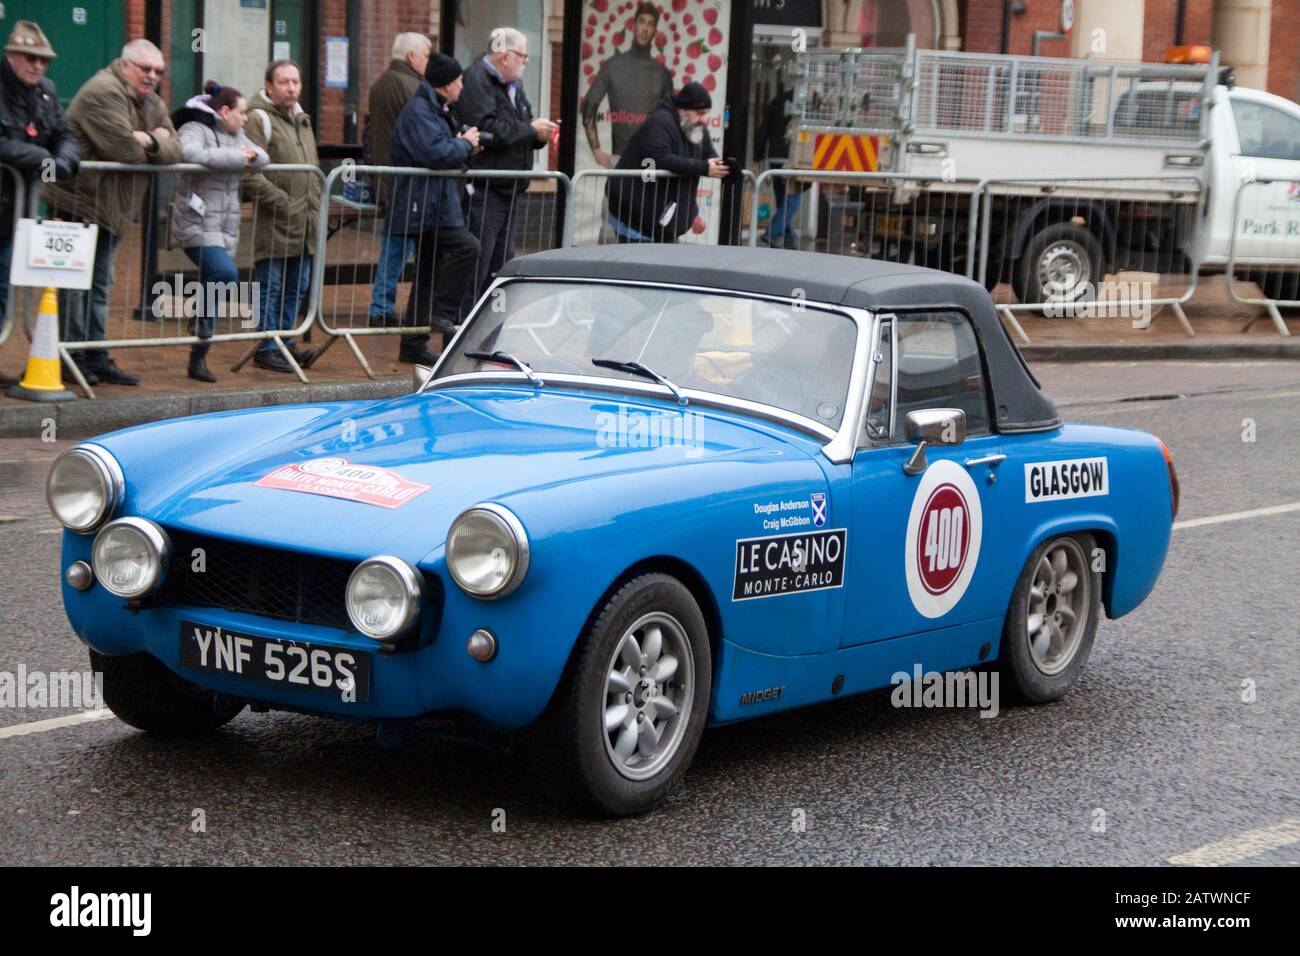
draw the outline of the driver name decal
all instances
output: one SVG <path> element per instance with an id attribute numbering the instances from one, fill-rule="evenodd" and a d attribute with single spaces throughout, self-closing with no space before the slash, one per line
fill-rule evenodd
<path id="1" fill-rule="evenodd" d="M 982 508 L 978 490 L 966 470 L 952 460 L 934 461 L 923 475 L 914 495 L 905 538 L 904 558 L 908 591 L 914 607 L 924 618 L 941 618 L 955 607 L 968 589 L 978 561 L 982 537 Z"/>
<path id="2" fill-rule="evenodd" d="M 351 463 L 342 457 L 328 457 L 278 467 L 255 482 L 255 486 L 327 496 L 393 509 L 400 507 L 429 490 L 430 486 L 405 479 L 395 472 L 380 467 Z"/>
<path id="3" fill-rule="evenodd" d="M 733 592 L 733 601 L 739 601 L 841 587 L 844 579 L 846 529 L 833 529 L 825 531 L 781 535 L 737 540 Z"/>

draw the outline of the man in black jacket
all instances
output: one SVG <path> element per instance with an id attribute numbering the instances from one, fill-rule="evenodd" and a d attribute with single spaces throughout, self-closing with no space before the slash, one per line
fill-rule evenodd
<path id="1" fill-rule="evenodd" d="M 516 28 L 502 27 L 492 31 L 488 52 L 465 69 L 464 86 L 455 109 L 461 122 L 479 130 L 482 149 L 471 161 L 471 169 L 531 170 L 534 151 L 547 145 L 558 124 L 544 118 L 534 118 L 520 79 L 528 61 L 526 36 Z M 514 257 L 517 200 L 528 184 L 523 180 L 491 179 L 470 182 L 467 227 L 479 241 L 481 249 L 475 280 L 468 291 L 465 311 L 481 295 L 503 263 Z"/>
<path id="2" fill-rule="evenodd" d="M 24 175 L 27 195 L 31 196 L 38 177 L 44 174 L 62 180 L 70 179 L 77 171 L 79 150 L 75 136 L 68 127 L 53 83 L 44 76 L 47 65 L 56 55 L 40 27 L 29 21 L 21 20 L 16 23 L 5 49 L 5 57 L 0 63 L 0 162 Z M 0 326 L 3 326 L 7 298 L 15 213 L 15 185 L 11 173 L 0 171 Z M 0 384 L 12 384 L 13 380 L 0 373 Z"/>
<path id="3" fill-rule="evenodd" d="M 615 168 L 622 170 L 658 170 L 679 174 L 673 178 L 623 177 L 611 179 L 608 186 L 610 223 L 620 242 L 641 241 L 673 242 L 690 228 L 698 215 L 696 195 L 700 176 L 722 179 L 729 174 L 729 166 L 715 154 L 705 123 L 712 106 L 710 94 L 700 83 L 690 82 L 673 97 L 665 97 L 629 140 Z"/>

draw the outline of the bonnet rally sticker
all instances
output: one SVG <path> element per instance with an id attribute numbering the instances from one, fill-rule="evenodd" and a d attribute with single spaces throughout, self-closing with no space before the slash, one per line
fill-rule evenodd
<path id="1" fill-rule="evenodd" d="M 256 486 L 328 496 L 392 509 L 402 506 L 431 488 L 427 485 L 407 480 L 396 473 L 379 467 L 351 463 L 340 456 L 315 459 L 298 464 L 280 466 L 257 481 Z"/>
<path id="2" fill-rule="evenodd" d="M 915 493 L 906 532 L 904 558 L 909 595 L 918 612 L 930 619 L 942 617 L 954 608 L 967 590 L 977 565 L 982 539 L 982 511 L 978 490 L 965 470 L 952 461 L 942 460 L 933 463 L 924 473 Z"/>

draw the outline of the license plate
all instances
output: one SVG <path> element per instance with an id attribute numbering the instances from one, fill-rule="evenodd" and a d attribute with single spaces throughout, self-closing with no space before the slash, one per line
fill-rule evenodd
<path id="1" fill-rule="evenodd" d="M 233 676 L 262 685 L 334 695 L 349 701 L 368 701 L 371 681 L 371 654 L 362 651 L 324 647 L 301 642 L 265 638 L 183 620 L 180 637 L 180 661 L 182 666 L 210 673 Z"/>

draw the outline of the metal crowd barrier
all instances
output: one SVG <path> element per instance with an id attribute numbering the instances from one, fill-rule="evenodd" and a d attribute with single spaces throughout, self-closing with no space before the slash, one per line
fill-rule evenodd
<path id="1" fill-rule="evenodd" d="M 1096 317 L 1099 312 L 1131 318 L 1133 329 L 1147 329 L 1161 309 L 1170 307 L 1188 337 L 1195 334 L 1182 307 L 1196 291 L 1200 273 L 1196 249 L 1203 216 L 1204 191 L 1197 177 L 1174 174 L 1131 179 L 1062 177 L 984 180 L 979 187 L 983 196 L 977 274 L 994 296 L 996 307 L 1026 345 L 1030 340 L 1015 317 L 1017 312 L 1037 312 L 1050 317 Z M 1016 300 L 1014 304 L 998 284 L 1008 281 Z"/>
<path id="2" fill-rule="evenodd" d="M 145 176 L 150 178 L 142 216 L 116 238 L 108 294 L 100 305 L 103 311 L 103 339 L 94 338 L 93 291 L 60 290 L 60 353 L 70 374 L 88 397 L 95 397 L 71 353 L 88 347 L 109 349 L 191 345 L 203 342 L 249 341 L 252 348 L 230 369 L 237 372 L 262 343 L 271 339 L 302 382 L 308 381 L 285 342 L 301 336 L 314 320 L 317 305 L 311 273 L 301 277 L 302 296 L 293 315 L 283 316 L 285 328 L 260 329 L 258 267 L 254 255 L 259 235 L 305 215 L 305 211 L 269 209 L 252 202 L 241 202 L 240 237 L 234 258 L 238 274 L 234 285 L 199 282 L 199 267 L 180 249 L 171 247 L 170 232 L 176 176 L 183 173 L 212 173 L 208 167 L 192 164 L 158 165 L 86 161 L 80 165 L 79 179 L 89 173 L 103 176 L 92 198 L 79 193 L 72 209 L 49 209 L 48 216 L 67 215 L 94 222 L 116 176 Z M 324 184 L 324 174 L 317 166 L 298 164 L 265 166 L 257 173 L 275 175 L 282 183 L 291 176 L 295 194 L 301 195 L 295 181 L 314 177 Z M 301 242 L 289 244 L 283 253 L 263 259 L 264 269 L 277 267 L 283 277 L 293 275 L 289 267 L 302 255 L 311 253 L 304 230 Z M 101 245 L 107 231 L 100 227 Z"/>
<path id="3" fill-rule="evenodd" d="M 969 276 L 974 274 L 980 193 L 978 179 L 945 180 L 925 176 L 879 172 L 828 172 L 784 167 L 765 171 L 757 177 L 754 201 L 751 205 L 748 242 L 752 247 L 763 241 L 770 245 L 921 265 Z M 770 197 L 766 234 L 760 237 L 762 204 Z M 782 236 L 772 236 L 774 219 L 782 229 Z M 778 186 L 783 186 L 781 202 L 777 203 Z M 788 232 L 795 236 L 791 246 Z"/>
<path id="4" fill-rule="evenodd" d="M 327 175 L 319 218 L 313 301 L 319 304 L 319 327 L 329 338 L 311 360 L 312 364 L 341 338 L 368 377 L 376 377 L 355 339 L 361 336 L 431 333 L 430 321 L 419 321 L 413 283 L 425 256 L 437 257 L 437 233 L 431 248 L 420 246 L 415 235 L 394 234 L 385 211 L 386 198 L 399 178 L 422 178 L 424 185 L 410 187 L 425 198 L 439 180 L 451 178 L 462 185 L 456 190 L 466 212 L 466 224 L 469 228 L 468 204 L 481 200 L 488 183 L 507 181 L 524 184 L 507 208 L 507 227 L 513 230 L 516 256 L 555 248 L 570 183 L 568 176 L 554 171 L 433 170 L 405 167 L 368 166 L 346 163 Z M 470 281 L 458 315 L 462 321 L 492 281 L 489 274 L 480 286 L 476 274 Z M 487 267 L 481 250 L 478 258 L 467 267 L 476 270 Z M 475 237 L 482 244 L 487 225 L 485 216 Z"/>
<path id="5" fill-rule="evenodd" d="M 597 168 L 578 171 L 572 179 L 565 214 L 563 246 L 607 244 L 623 241 L 642 241 L 629 236 L 637 231 L 611 215 L 608 198 L 609 186 L 616 180 L 632 181 L 621 189 L 631 189 L 630 206 L 634 213 L 639 213 L 643 203 L 651 203 L 661 183 L 679 178 L 678 174 L 659 169 L 627 170 Z M 716 244 L 720 235 L 727 192 L 723 180 L 699 177 L 696 195 L 699 212 L 694 222 L 676 241 L 697 244 Z M 743 189 L 730 192 L 733 197 L 732 223 L 740 223 L 745 201 Z M 743 171 L 742 180 L 747 186 L 753 182 L 752 172 Z"/>
<path id="6" fill-rule="evenodd" d="M 1272 320 L 1279 334 L 1285 336 L 1291 334 L 1278 308 L 1300 308 L 1300 178 L 1277 177 L 1246 180 L 1238 186 L 1234 199 L 1226 278 L 1230 294 L 1235 301 L 1245 304 L 1260 306 Z M 1238 281 L 1253 283 L 1258 287 L 1259 296 L 1243 295 L 1237 287 Z M 1241 330 L 1247 332 L 1262 315 L 1256 314 Z"/>

